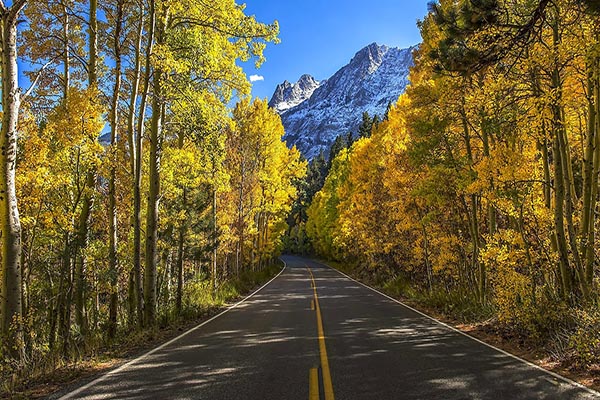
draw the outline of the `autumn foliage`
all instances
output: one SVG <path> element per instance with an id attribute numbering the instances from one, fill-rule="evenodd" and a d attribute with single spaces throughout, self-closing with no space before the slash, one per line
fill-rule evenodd
<path id="1" fill-rule="evenodd" d="M 259 67 L 266 43 L 277 42 L 278 23 L 264 24 L 245 14 L 243 7 L 230 0 L 215 2 L 155 0 L 145 1 L 114 0 L 105 2 L 69 0 L 41 2 L 19 1 L 13 9 L 0 10 L 6 18 L 19 14 L 22 25 L 16 44 L 31 87 L 17 106 L 19 122 L 15 188 L 20 221 L 19 241 L 3 237 L 4 249 L 19 249 L 18 262 L 2 265 L 2 317 L 9 322 L 1 324 L 0 380 L 8 383 L 17 372 L 43 370 L 90 355 L 131 335 L 203 315 L 207 308 L 237 295 L 229 282 L 259 274 L 280 255 L 286 219 L 296 193 L 295 182 L 304 176 L 306 165 L 295 148 L 289 149 L 282 140 L 284 132 L 280 117 L 262 100 L 248 100 L 250 84 L 238 62 L 254 61 Z M 236 96 L 239 102 L 233 111 L 230 105 Z M 16 290 L 5 296 L 4 286 Z"/>
<path id="2" fill-rule="evenodd" d="M 337 155 L 321 191 L 316 194 L 308 210 L 307 233 L 319 255 L 349 262 L 365 274 L 380 280 L 382 285 L 406 282 L 414 289 L 405 291 L 447 310 L 463 310 L 457 315 L 479 318 L 495 317 L 500 328 L 545 343 L 560 334 L 568 339 L 556 353 L 578 354 L 577 360 L 584 363 L 598 362 L 598 354 L 584 344 L 600 343 L 597 316 L 599 270 L 597 236 L 598 176 L 600 165 L 600 33 L 597 15 L 581 2 L 471 2 L 441 1 L 432 4 L 430 13 L 420 24 L 423 42 L 416 51 L 410 85 L 382 122 L 373 127 L 371 137 L 363 138 Z"/>

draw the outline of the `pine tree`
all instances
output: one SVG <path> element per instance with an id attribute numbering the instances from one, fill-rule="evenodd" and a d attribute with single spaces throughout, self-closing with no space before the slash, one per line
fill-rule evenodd
<path id="1" fill-rule="evenodd" d="M 350 148 L 354 142 L 356 138 L 355 137 L 354 133 L 351 131 L 349 131 L 346 136 L 346 139 L 347 147 Z"/>
<path id="2" fill-rule="evenodd" d="M 332 160 L 338 155 L 341 150 L 348 147 L 348 143 L 347 138 L 345 135 L 338 135 L 335 139 L 330 148 L 327 166 L 328 171 L 331 167 Z"/>
<path id="3" fill-rule="evenodd" d="M 392 107 L 392 102 L 388 102 L 385 113 L 384 114 L 384 121 L 387 121 L 389 118 L 389 114 Z"/>
<path id="4" fill-rule="evenodd" d="M 372 129 L 375 128 L 377 128 L 381 121 L 379 116 L 377 115 L 376 114 L 373 118 L 372 123 Z"/>
<path id="5" fill-rule="evenodd" d="M 369 115 L 367 111 L 365 111 L 362 115 L 362 121 L 358 128 L 358 137 L 361 138 L 366 138 L 371 136 L 371 132 L 373 125 L 373 121 Z"/>

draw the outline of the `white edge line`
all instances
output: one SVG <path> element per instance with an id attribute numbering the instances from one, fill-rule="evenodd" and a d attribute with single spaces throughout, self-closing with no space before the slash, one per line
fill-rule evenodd
<path id="1" fill-rule="evenodd" d="M 243 299 L 216 315 L 183 333 L 178 336 L 132 360 L 131 360 L 117 368 L 110 371 L 83 386 L 82 386 L 75 390 L 62 396 L 57 400 L 65 400 L 70 399 L 91 387 L 103 381 L 109 376 L 125 370 L 130 366 L 142 360 L 156 352 L 166 347 L 207 324 L 240 305 L 263 289 L 283 273 L 287 266 L 286 261 L 280 260 L 283 262 L 284 266 L 279 273 L 270 280 L 255 291 Z"/>
<path id="2" fill-rule="evenodd" d="M 315 262 L 333 270 L 346 277 L 346 278 L 359 284 L 414 312 L 448 328 L 453 331 L 458 333 L 475 341 L 523 363 L 538 370 L 542 371 L 564 382 L 584 390 L 591 394 L 600 397 L 600 392 L 597 391 L 561 375 L 543 368 L 540 366 L 508 352 L 493 345 L 485 342 L 473 336 L 424 313 L 410 306 L 405 304 L 398 300 L 353 278 L 341 271 L 319 261 L 313 260 Z"/>

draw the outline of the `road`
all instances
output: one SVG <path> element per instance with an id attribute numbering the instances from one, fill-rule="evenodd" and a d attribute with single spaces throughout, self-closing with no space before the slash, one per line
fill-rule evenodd
<path id="1" fill-rule="evenodd" d="M 418 399 L 598 399 L 598 395 L 462 334 L 356 282 L 329 268 L 308 259 L 285 256 L 286 267 L 280 275 L 255 294 L 230 310 L 190 332 L 62 397 L 93 399 L 223 399 L 276 400 Z"/>

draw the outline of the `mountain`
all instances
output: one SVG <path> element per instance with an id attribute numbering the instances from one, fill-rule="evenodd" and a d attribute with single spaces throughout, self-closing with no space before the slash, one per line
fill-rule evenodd
<path id="1" fill-rule="evenodd" d="M 307 159 L 311 159 L 322 150 L 326 151 L 338 135 L 351 131 L 355 133 L 365 110 L 372 116 L 376 115 L 383 116 L 389 103 L 394 103 L 403 92 L 408 84 L 409 69 L 413 64 L 412 53 L 415 47 L 404 49 L 390 47 L 373 43 L 358 51 L 349 63 L 327 80 L 319 82 L 309 75 L 303 75 L 297 83 L 284 82 L 277 86 L 269 105 L 280 113 L 286 132 L 285 139 L 289 146 L 295 145 Z"/>
<path id="2" fill-rule="evenodd" d="M 316 89 L 324 82 L 318 82 L 311 76 L 304 73 L 296 83 L 291 83 L 286 80 L 281 84 L 278 85 L 269 103 L 269 105 L 281 113 L 300 104 L 301 103 L 311 97 L 315 89 Z"/>

